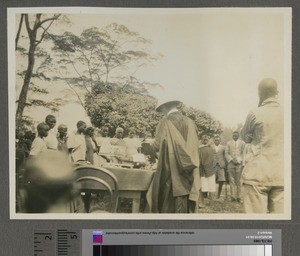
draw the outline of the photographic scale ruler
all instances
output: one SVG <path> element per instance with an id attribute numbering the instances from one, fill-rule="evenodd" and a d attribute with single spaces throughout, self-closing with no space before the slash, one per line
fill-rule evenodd
<path id="1" fill-rule="evenodd" d="M 137 256 L 179 256 L 183 255 L 196 256 L 250 256 L 254 255 L 259 256 L 281 256 L 281 230 L 275 229 L 276 230 L 232 229 L 196 229 L 188 230 L 156 229 L 152 230 L 148 229 L 114 229 L 108 230 L 94 229 L 58 229 L 56 230 L 34 230 L 33 245 L 33 255 L 36 256 Z"/>

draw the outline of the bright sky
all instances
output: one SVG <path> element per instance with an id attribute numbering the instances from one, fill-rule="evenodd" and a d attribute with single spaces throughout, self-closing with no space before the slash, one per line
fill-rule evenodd
<path id="1" fill-rule="evenodd" d="M 194 9 L 160 10 L 156 9 L 146 11 L 142 10 L 102 9 L 96 14 L 97 8 L 90 9 L 94 13 L 69 15 L 71 23 L 69 26 L 62 25 L 56 26 L 56 32 L 62 30 L 80 33 L 83 29 L 95 26 L 101 28 L 113 22 L 125 25 L 131 30 L 140 33 L 143 37 L 152 40 L 151 51 L 155 53 L 161 53 L 165 56 L 158 60 L 153 67 L 149 67 L 139 70 L 135 75 L 142 80 L 162 84 L 165 88 L 164 92 L 156 90 L 152 92 L 157 98 L 168 97 L 181 100 L 187 105 L 195 107 L 207 112 L 227 126 L 233 127 L 240 123 L 244 123 L 248 111 L 258 105 L 257 86 L 260 80 L 266 77 L 271 77 L 278 81 L 280 96 L 280 101 L 283 102 L 283 91 L 289 88 L 290 71 L 288 66 L 289 58 L 289 34 L 286 25 L 288 13 L 284 9 L 234 9 Z M 65 118 L 70 118 L 69 113 L 78 107 L 73 105 L 63 109 L 59 116 Z M 88 9 L 82 9 L 83 13 Z"/>

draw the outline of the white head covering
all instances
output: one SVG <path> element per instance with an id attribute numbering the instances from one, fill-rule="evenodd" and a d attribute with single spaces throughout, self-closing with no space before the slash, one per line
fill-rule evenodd
<path id="1" fill-rule="evenodd" d="M 174 103 L 174 105 L 179 105 L 177 104 L 181 103 L 181 101 L 173 99 L 159 98 L 161 99 L 158 99 L 157 105 L 155 109 L 158 112 L 162 111 L 159 109 L 164 105 L 168 103 Z"/>

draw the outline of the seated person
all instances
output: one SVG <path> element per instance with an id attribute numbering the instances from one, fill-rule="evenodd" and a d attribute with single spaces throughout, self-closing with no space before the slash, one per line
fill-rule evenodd
<path id="1" fill-rule="evenodd" d="M 111 159 L 113 163 L 122 163 L 122 161 L 124 161 L 129 160 L 125 158 L 126 150 L 126 144 L 124 140 L 123 139 L 124 129 L 120 127 L 117 127 L 114 138 L 111 138 L 110 143 L 113 146 L 111 152 L 112 157 Z"/>
<path id="2" fill-rule="evenodd" d="M 126 147 L 126 145 L 123 138 L 124 133 L 124 129 L 121 127 L 117 127 L 115 132 L 115 136 L 110 140 L 111 145 L 122 146 L 122 147 Z"/>
<path id="3" fill-rule="evenodd" d="M 126 154 L 129 158 L 136 154 L 141 153 L 141 142 L 139 138 L 135 137 L 135 129 L 131 127 L 129 130 L 128 135 L 128 137 L 124 138 L 124 141 L 126 145 Z"/>
<path id="4" fill-rule="evenodd" d="M 151 144 L 154 140 L 151 133 L 150 132 L 146 132 L 144 138 L 144 139 L 141 144 L 142 146 L 141 152 L 147 157 L 150 164 L 155 164 L 156 162 L 156 153 Z"/>
<path id="5" fill-rule="evenodd" d="M 128 135 L 128 137 L 124 139 L 126 146 L 126 156 L 128 160 L 129 161 L 133 163 L 133 167 L 137 168 L 142 167 L 146 165 L 146 156 L 141 153 L 142 149 L 142 147 L 141 140 L 137 137 L 135 135 L 135 130 L 132 126 L 129 130 Z"/>
<path id="6" fill-rule="evenodd" d="M 66 154 L 58 151 L 48 151 L 42 153 L 37 157 L 29 159 L 26 165 L 24 176 L 24 185 L 20 194 L 20 204 L 19 211 L 27 213 L 70 213 L 75 211 L 73 200 L 78 194 L 75 184 L 74 172 Z"/>
<path id="7" fill-rule="evenodd" d="M 108 125 L 104 125 L 100 130 L 100 135 L 102 136 L 99 136 L 99 133 L 95 138 L 96 142 L 99 147 L 103 147 L 104 145 L 104 147 L 108 145 L 110 146 L 111 145 L 110 140 L 111 140 L 108 135 L 109 135 L 109 127 Z"/>

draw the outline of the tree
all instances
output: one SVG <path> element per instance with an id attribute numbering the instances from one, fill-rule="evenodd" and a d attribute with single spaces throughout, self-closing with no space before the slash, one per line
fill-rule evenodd
<path id="1" fill-rule="evenodd" d="M 18 42 L 19 40 L 22 27 L 23 23 L 24 17 L 25 14 L 21 14 L 21 17 L 19 23 L 17 34 L 15 40 L 15 50 L 17 50 L 18 46 Z"/>
<path id="2" fill-rule="evenodd" d="M 29 14 L 24 14 L 25 25 L 29 40 L 29 49 L 27 54 L 28 56 L 28 64 L 25 73 L 22 88 L 19 96 L 16 114 L 16 121 L 17 127 L 21 119 L 22 121 L 23 112 L 26 105 L 26 102 L 31 80 L 33 74 L 33 70 L 35 63 L 35 56 L 36 50 L 38 46 L 43 40 L 48 30 L 51 26 L 55 20 L 59 18 L 60 14 L 54 15 L 50 17 L 46 17 L 42 20 L 42 14 L 35 14 L 34 23 L 30 22 L 29 18 Z M 16 44 L 18 41 L 20 31 L 18 31 L 16 38 Z M 21 30 L 21 21 L 20 23 L 19 30 Z"/>
<path id="3" fill-rule="evenodd" d="M 147 131 L 154 134 L 157 125 L 162 116 L 162 115 L 156 112 L 155 108 L 157 100 L 153 97 L 130 86 L 123 88 L 110 86 L 110 92 L 103 92 L 96 90 L 86 96 L 86 107 L 87 113 L 91 119 L 92 124 L 98 127 L 108 124 L 111 129 L 111 137 L 114 133 L 116 127 L 120 126 L 124 128 L 126 133 L 130 127 L 134 127 L 138 135 L 142 135 Z M 208 135 L 220 134 L 222 131 L 222 126 L 220 122 L 212 118 L 209 114 L 197 109 L 186 106 L 182 104 L 179 109 L 183 114 L 191 118 L 195 123 L 197 127 L 199 135 L 207 134 Z"/>
<path id="4" fill-rule="evenodd" d="M 198 130 L 198 136 L 200 137 L 203 135 L 208 135 L 212 137 L 216 134 L 221 134 L 223 130 L 222 123 L 217 120 L 211 117 L 211 115 L 203 111 L 190 107 L 184 106 L 186 105 L 181 105 L 180 109 L 184 115 L 185 115 L 194 120 Z"/>
<path id="5" fill-rule="evenodd" d="M 110 92 L 97 94 L 91 93 L 86 96 L 86 109 L 93 125 L 97 127 L 100 127 L 104 125 L 109 125 L 110 129 L 110 135 L 113 136 L 116 128 L 120 126 L 124 128 L 126 133 L 130 127 L 135 127 L 137 135 L 142 136 L 147 131 L 153 134 L 158 123 L 161 117 L 158 113 L 154 111 L 156 103 L 156 99 L 150 95 L 133 92 L 133 88 L 124 91 L 119 88 L 118 89 Z"/>
<path id="6" fill-rule="evenodd" d="M 156 60 L 158 58 L 153 56 L 146 50 L 146 46 L 150 44 L 150 41 L 142 37 L 136 32 L 130 31 L 126 26 L 113 23 L 101 29 L 93 27 L 86 29 L 78 36 L 70 32 L 66 32 L 61 35 L 51 35 L 54 45 L 53 49 L 59 56 L 57 68 L 59 69 L 60 76 L 55 77 L 58 80 L 64 80 L 70 88 L 77 96 L 80 103 L 84 106 L 84 97 L 78 93 L 77 88 L 82 89 L 87 94 L 91 92 L 93 87 L 101 85 L 104 91 L 109 88 L 112 84 L 122 87 L 128 86 L 138 82 L 140 87 L 145 86 L 155 85 L 155 83 L 149 83 L 141 82 L 134 76 L 138 69 L 142 68 Z"/>

